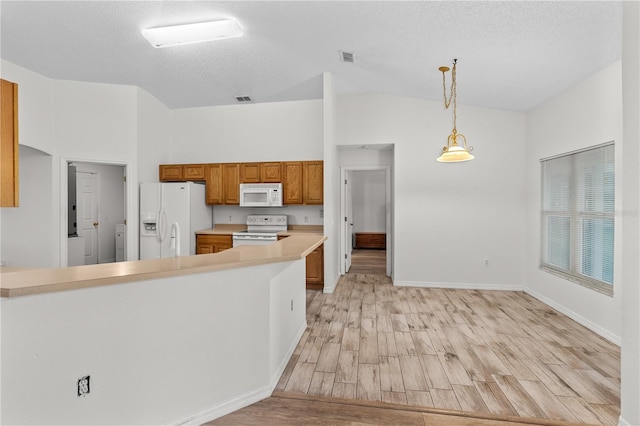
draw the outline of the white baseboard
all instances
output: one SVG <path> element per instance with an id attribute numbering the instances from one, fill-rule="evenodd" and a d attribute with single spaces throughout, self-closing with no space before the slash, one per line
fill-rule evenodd
<path id="1" fill-rule="evenodd" d="M 307 327 L 306 319 L 297 333 L 296 337 L 287 351 L 286 355 L 282 360 L 276 371 L 272 376 L 270 384 L 271 388 L 271 393 L 275 389 L 289 361 L 299 342 Z"/>
<path id="2" fill-rule="evenodd" d="M 488 290 L 511 291 L 523 291 L 523 286 L 521 285 L 488 284 L 472 283 L 460 283 L 438 282 L 410 281 L 394 281 L 394 286 L 403 287 L 435 288 L 456 289 L 479 290 Z"/>
<path id="3" fill-rule="evenodd" d="M 272 392 L 271 387 L 267 386 L 243 395 L 202 411 L 196 414 L 172 423 L 172 425 L 201 425 L 204 423 L 211 421 L 262 400 L 270 396 Z"/>
<path id="4" fill-rule="evenodd" d="M 623 416 L 620 416 L 618 422 L 618 426 L 632 426 L 631 423 L 628 422 L 621 417 Z"/>
<path id="5" fill-rule="evenodd" d="M 578 314 L 529 288 L 524 287 L 524 292 L 528 294 L 579 323 L 612 343 L 616 344 L 617 346 L 621 346 L 622 341 L 620 336 L 614 334 Z"/>

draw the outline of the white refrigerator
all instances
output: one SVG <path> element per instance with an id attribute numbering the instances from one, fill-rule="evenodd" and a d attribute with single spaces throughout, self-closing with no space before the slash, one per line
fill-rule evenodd
<path id="1" fill-rule="evenodd" d="M 205 185 L 192 182 L 172 182 L 168 183 L 140 183 L 140 260 L 149 259 L 191 255 L 195 255 L 195 231 L 212 228 L 212 208 L 205 203 Z"/>

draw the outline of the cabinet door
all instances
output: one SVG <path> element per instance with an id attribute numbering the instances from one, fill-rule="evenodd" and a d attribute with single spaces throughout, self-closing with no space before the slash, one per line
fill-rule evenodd
<path id="1" fill-rule="evenodd" d="M 303 204 L 323 204 L 323 161 L 310 161 L 308 162 L 304 162 L 303 179 Z"/>
<path id="2" fill-rule="evenodd" d="M 303 172 L 303 167 L 302 162 L 285 162 L 282 167 L 284 176 L 283 185 L 283 194 L 284 192 L 283 204 L 302 204 L 303 202 L 302 190 Z"/>
<path id="3" fill-rule="evenodd" d="M 261 183 L 260 176 L 260 163 L 241 163 L 241 183 Z"/>
<path id="4" fill-rule="evenodd" d="M 268 163 L 260 163 L 260 170 L 261 182 L 268 183 L 278 183 L 282 182 L 282 166 L 280 162 L 270 162 Z"/>
<path id="5" fill-rule="evenodd" d="M 1 127 L 0 140 L 0 178 L 0 207 L 18 207 L 19 183 L 19 165 L 18 160 L 19 156 L 18 137 L 18 85 L 14 83 L 4 80 L 0 80 L 0 123 Z"/>
<path id="6" fill-rule="evenodd" d="M 223 251 L 232 247 L 232 235 L 196 235 L 196 254 L 200 254 L 217 253 Z"/>
<path id="7" fill-rule="evenodd" d="M 183 177 L 182 173 L 183 167 L 179 164 L 175 165 L 159 165 L 159 181 L 183 181 Z"/>
<path id="8" fill-rule="evenodd" d="M 208 254 L 213 253 L 213 246 L 210 244 L 196 244 L 196 255 L 203 254 Z"/>
<path id="9" fill-rule="evenodd" d="M 323 263 L 323 245 L 322 245 L 306 256 L 306 284 L 308 289 L 322 289 L 324 280 L 323 273 L 324 266 Z"/>
<path id="10" fill-rule="evenodd" d="M 184 179 L 188 181 L 205 180 L 205 172 L 204 168 L 205 168 L 203 164 L 185 164 L 183 166 L 182 175 Z"/>
<path id="11" fill-rule="evenodd" d="M 205 168 L 206 196 L 206 204 L 223 204 L 224 200 L 223 193 L 223 181 L 222 164 L 208 164 Z"/>
<path id="12" fill-rule="evenodd" d="M 223 164 L 223 182 L 224 204 L 232 205 L 236 205 L 240 204 L 239 188 L 240 178 L 240 164 L 228 163 L 230 164 Z"/>

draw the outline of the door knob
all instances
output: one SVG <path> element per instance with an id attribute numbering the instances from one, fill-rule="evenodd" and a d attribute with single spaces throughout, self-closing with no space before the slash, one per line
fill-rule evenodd
<path id="1" fill-rule="evenodd" d="M 93 225 L 95 227 L 97 227 L 99 224 L 99 222 L 94 222 Z"/>

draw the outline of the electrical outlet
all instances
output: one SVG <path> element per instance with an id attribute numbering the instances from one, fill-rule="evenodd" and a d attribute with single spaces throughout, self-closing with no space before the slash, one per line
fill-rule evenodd
<path id="1" fill-rule="evenodd" d="M 228 223 L 231 224 L 232 222 L 232 217 L 233 216 L 229 215 Z"/>
<path id="2" fill-rule="evenodd" d="M 484 262 L 485 267 L 491 266 L 490 265 L 489 259 L 485 259 Z"/>
<path id="3" fill-rule="evenodd" d="M 292 312 L 293 310 L 293 300 L 292 298 L 290 303 L 291 309 Z"/>
<path id="4" fill-rule="evenodd" d="M 309 217 L 308 216 L 304 216 L 304 222 L 306 225 L 309 221 Z"/>
<path id="5" fill-rule="evenodd" d="M 78 379 L 77 386 L 77 396 L 80 397 L 85 396 L 90 393 L 90 376 L 87 375 Z"/>

